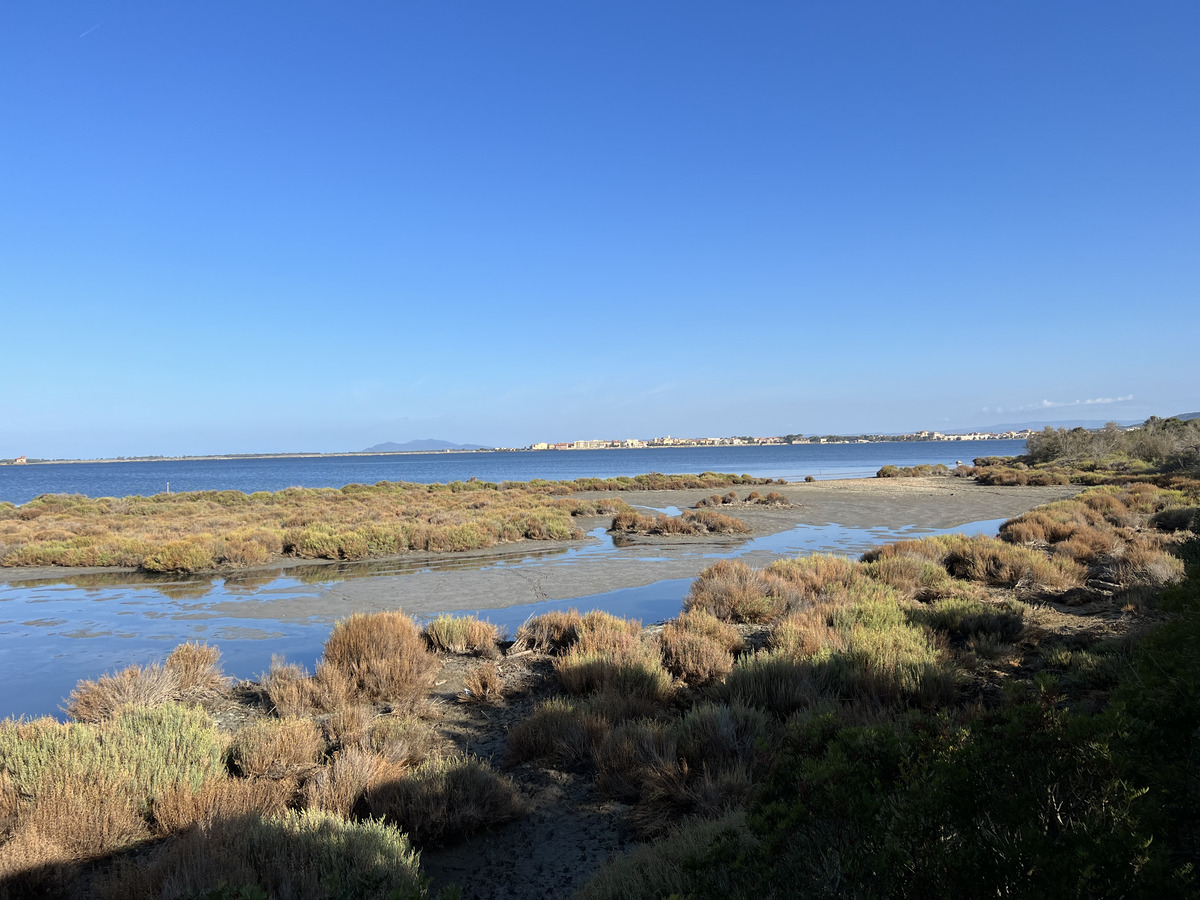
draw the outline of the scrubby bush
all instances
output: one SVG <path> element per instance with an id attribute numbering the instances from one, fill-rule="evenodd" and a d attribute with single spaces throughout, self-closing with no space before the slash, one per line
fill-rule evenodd
<path id="1" fill-rule="evenodd" d="M 199 700 L 228 688 L 230 679 L 223 674 L 219 664 L 220 654 L 219 648 L 196 642 L 185 642 L 174 649 L 164 662 L 164 668 L 176 677 L 180 699 Z"/>
<path id="2" fill-rule="evenodd" d="M 266 719 L 248 723 L 234 735 L 229 751 L 231 763 L 241 775 L 278 779 L 307 773 L 316 767 L 325 749 L 325 743 L 318 727 L 309 719 L 290 718 L 280 720 Z"/>
<path id="3" fill-rule="evenodd" d="M 425 625 L 425 635 L 433 649 L 458 653 L 473 653 L 479 655 L 495 655 L 499 631 L 498 626 L 480 620 L 474 616 L 456 617 L 448 615 L 441 615 Z"/>
<path id="4" fill-rule="evenodd" d="M 493 702 L 501 698 L 503 682 L 497 665 L 490 661 L 481 664 L 468 672 L 464 679 L 465 689 L 459 699 L 469 702 Z"/>
<path id="5" fill-rule="evenodd" d="M 661 657 L 654 645 L 625 629 L 609 627 L 598 627 L 582 632 L 577 640 L 555 660 L 554 669 L 563 686 L 569 693 L 580 694 L 610 691 L 628 694 L 654 701 L 665 701 L 673 691 L 672 679 L 663 666 Z"/>
<path id="6" fill-rule="evenodd" d="M 420 631 L 409 617 L 398 611 L 387 611 L 367 615 L 356 614 L 336 624 L 324 647 L 324 662 L 349 678 L 352 696 L 365 700 L 409 704 L 426 696 L 440 663 L 435 655 L 429 652 Z"/>
<path id="7" fill-rule="evenodd" d="M 160 665 L 138 666 L 134 665 L 111 675 L 104 675 L 95 680 L 86 679 L 79 682 L 69 696 L 66 708 L 67 714 L 76 721 L 94 723 L 110 718 L 126 706 L 149 707 L 158 706 L 176 699 L 180 692 L 180 681 L 175 671 Z"/>
<path id="8" fill-rule="evenodd" d="M 29 721 L 6 720 L 0 724 L 0 795 L 8 820 L 2 827 L 7 840 L 0 855 L 0 879 L 27 873 L 35 880 L 16 890 L 19 897 L 27 890 L 64 890 L 67 862 L 94 858 L 142 841 L 150 836 L 150 819 L 160 798 L 177 790 L 199 791 L 207 781 L 226 777 L 221 742 L 210 716 L 196 708 L 169 703 L 153 708 L 126 708 L 98 724 L 60 723 L 48 718 Z M 36 866 L 49 883 L 43 884 L 30 869 Z"/>
<path id="9" fill-rule="evenodd" d="M 428 760 L 403 777 L 378 784 L 367 792 L 364 802 L 372 815 L 385 818 L 420 843 L 446 842 L 458 839 L 472 832 L 501 824 L 524 814 L 525 804 L 517 787 L 510 779 L 495 772 L 483 761 L 468 755 Z"/>
<path id="10" fill-rule="evenodd" d="M 691 586 L 684 602 L 685 612 L 702 610 L 722 620 L 734 622 L 761 623 L 772 621 L 786 609 L 786 598 L 779 595 L 767 581 L 761 572 L 752 568 L 740 560 L 723 559 L 703 570 Z"/>
<path id="11" fill-rule="evenodd" d="M 541 652 L 559 652 L 568 646 L 577 638 L 577 629 L 582 621 L 582 616 L 577 610 L 571 609 L 566 611 L 550 611 L 530 619 L 518 629 L 517 644 Z"/>
<path id="12" fill-rule="evenodd" d="M 131 887 L 140 887 L 142 896 L 211 896 L 215 896 L 313 897 L 350 897 L 379 900 L 395 897 L 424 897 L 426 883 L 419 870 L 419 858 L 404 834 L 395 827 L 376 821 L 349 821 L 320 809 L 306 809 L 263 819 L 254 815 L 219 820 L 191 830 L 167 843 L 136 870 L 123 872 Z M 119 881 L 109 886 L 111 895 L 137 896 L 133 890 L 122 891 Z M 238 886 L 238 893 L 230 892 L 230 885 Z M 263 892 L 256 896 L 248 888 Z"/>

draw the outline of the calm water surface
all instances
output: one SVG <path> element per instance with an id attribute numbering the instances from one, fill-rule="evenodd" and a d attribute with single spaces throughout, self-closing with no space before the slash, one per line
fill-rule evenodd
<path id="1" fill-rule="evenodd" d="M 1024 452 L 1024 441 L 980 441 L 972 442 L 896 442 L 865 444 L 799 445 L 623 450 L 445 453 L 269 459 L 171 460 L 144 462 L 86 463 L 0 466 L 0 500 L 21 504 L 43 493 L 79 493 L 91 496 L 153 495 L 162 492 L 204 490 L 274 491 L 293 486 L 338 488 L 351 483 L 374 483 L 382 480 L 433 483 L 477 478 L 486 481 L 571 480 L 583 477 L 605 478 L 659 472 L 677 474 L 713 471 L 798 480 L 810 475 L 820 479 L 871 476 L 883 465 L 947 464 L 989 455 L 1015 455 Z"/>

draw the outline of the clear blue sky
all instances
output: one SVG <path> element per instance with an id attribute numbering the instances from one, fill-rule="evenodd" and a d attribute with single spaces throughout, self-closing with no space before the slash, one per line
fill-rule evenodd
<path id="1" fill-rule="evenodd" d="M 526 2 L 6 2 L 0 7 L 0 454 L 54 457 L 346 449 L 423 437 L 501 445 L 595 437 L 903 431 L 1049 419 L 1131 419 L 1200 409 L 1195 348 L 1200 322 L 1200 3 Z"/>

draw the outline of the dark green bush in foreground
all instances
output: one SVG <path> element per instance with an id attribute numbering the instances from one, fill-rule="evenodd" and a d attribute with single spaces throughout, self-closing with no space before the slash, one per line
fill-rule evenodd
<path id="1" fill-rule="evenodd" d="M 587 897 L 656 896 L 664 892 L 687 897 L 1073 897 L 1194 896 L 1198 886 L 1200 765 L 1200 538 L 1183 547 L 1189 578 L 1164 590 L 1158 603 L 1175 616 L 1140 638 L 1102 713 L 1073 709 L 1049 676 L 1013 688 L 996 709 L 963 708 L 873 715 L 851 706 L 830 705 L 794 714 L 770 754 L 770 763 L 743 818 L 685 824 L 670 838 L 604 869 L 584 893 Z"/>

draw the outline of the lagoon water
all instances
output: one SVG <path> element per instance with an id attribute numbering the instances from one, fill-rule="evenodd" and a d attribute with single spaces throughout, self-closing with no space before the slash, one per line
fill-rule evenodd
<path id="1" fill-rule="evenodd" d="M 340 487 L 352 483 L 374 483 L 382 480 L 433 483 L 477 478 L 486 481 L 570 480 L 585 477 L 605 478 L 658 472 L 676 474 L 715 471 L 799 481 L 809 475 L 821 479 L 872 476 L 882 465 L 953 464 L 980 456 L 1020 454 L 1025 449 L 1023 440 L 951 442 L 889 442 L 858 444 L 814 444 L 613 450 L 463 452 L 310 457 L 90 462 L 0 466 L 0 502 L 24 503 L 43 493 L 79 493 L 91 496 L 153 495 L 169 489 L 174 492 L 204 490 L 273 491 L 291 487 Z"/>
<path id="2" fill-rule="evenodd" d="M 312 668 L 337 614 L 321 608 L 339 597 L 339 586 L 359 578 L 392 578 L 418 572 L 489 568 L 514 569 L 536 578 L 538 567 L 572 565 L 583 559 L 647 558 L 647 547 L 617 548 L 600 528 L 589 545 L 566 550 L 517 545 L 480 558 L 447 557 L 431 563 L 396 560 L 304 567 L 278 572 L 173 579 L 114 574 L 9 582 L 0 576 L 0 716 L 56 714 L 75 682 L 129 665 L 158 661 L 182 640 L 201 640 L 220 646 L 226 671 L 243 679 L 265 672 L 274 653 Z M 984 455 L 1012 455 L 1023 450 L 1023 441 L 661 449 L 657 450 L 416 454 L 399 456 L 96 463 L 0 467 L 0 498 L 20 503 L 46 492 L 75 492 L 98 496 L 154 493 L 170 481 L 172 490 L 218 489 L 271 490 L 294 485 L 337 487 L 350 482 L 415 481 L 567 479 L 665 472 L 728 471 L 787 479 L 867 476 L 884 464 L 952 463 Z M 557 607 L 599 608 L 652 623 L 677 615 L 691 579 L 674 579 L 582 597 L 552 597 L 540 603 L 481 610 L 466 596 L 458 613 L 477 613 L 513 632 L 528 617 Z M 830 552 L 853 556 L 876 544 L 930 532 L 906 528 L 851 529 L 840 525 L 804 525 L 777 534 L 697 546 L 682 552 L 708 558 Z M 994 533 L 1000 520 L 963 525 L 954 531 Z"/>

